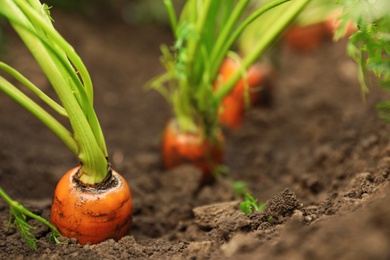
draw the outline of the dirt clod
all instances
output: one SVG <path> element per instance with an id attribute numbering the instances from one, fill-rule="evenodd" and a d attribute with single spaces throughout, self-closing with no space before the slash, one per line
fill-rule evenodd
<path id="1" fill-rule="evenodd" d="M 272 217 L 272 221 L 276 221 L 281 222 L 287 217 L 289 217 L 293 214 L 295 210 L 302 208 L 303 205 L 300 203 L 296 197 L 295 193 L 289 191 L 289 189 L 284 189 L 281 193 L 277 195 L 267 202 L 266 206 L 264 211 L 267 216 Z"/>

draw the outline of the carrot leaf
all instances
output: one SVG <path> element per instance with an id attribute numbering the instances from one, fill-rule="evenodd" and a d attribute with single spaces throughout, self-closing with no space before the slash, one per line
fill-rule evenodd
<path id="1" fill-rule="evenodd" d="M 386 89 L 390 90 L 390 13 L 387 11 L 390 10 L 390 2 L 386 0 L 371 1 L 367 0 L 356 1 L 352 0 L 341 0 L 340 3 L 343 8 L 343 14 L 339 17 L 344 27 L 351 21 L 358 25 L 358 30 L 349 39 L 347 47 L 347 52 L 352 59 L 358 64 L 358 76 L 360 83 L 363 100 L 369 91 L 368 85 L 370 85 L 370 72 L 380 81 L 380 85 Z M 380 117 L 387 120 L 390 119 L 389 100 L 377 105 Z M 344 29 L 342 26 L 337 33 L 342 34 Z"/>
<path id="2" fill-rule="evenodd" d="M 9 204 L 10 210 L 10 214 L 8 222 L 8 228 L 12 227 L 16 227 L 20 232 L 21 236 L 25 239 L 26 243 L 33 249 L 36 250 L 37 246 L 36 244 L 37 238 L 31 233 L 36 228 L 27 223 L 27 216 L 38 221 L 47 226 L 51 231 L 51 238 L 53 238 L 56 243 L 60 243 L 58 239 L 61 236 L 59 232 L 56 227 L 51 224 L 46 220 L 38 215 L 34 214 L 34 213 L 27 209 L 20 203 L 16 201 L 11 199 L 5 192 L 1 187 L 0 190 L 0 196 Z"/>

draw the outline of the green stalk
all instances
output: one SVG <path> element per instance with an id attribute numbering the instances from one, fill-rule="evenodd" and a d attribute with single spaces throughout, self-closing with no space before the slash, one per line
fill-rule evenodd
<path id="1" fill-rule="evenodd" d="M 81 59 L 74 50 L 72 46 L 55 30 L 50 21 L 50 19 L 46 19 L 47 22 L 40 16 L 32 10 L 22 1 L 18 0 L 23 11 L 32 19 L 35 24 L 39 25 L 39 27 L 44 29 L 43 33 L 49 35 L 54 43 L 59 46 L 58 50 L 53 49 L 52 44 L 48 43 L 45 46 L 50 49 L 57 58 L 61 58 L 61 62 L 62 62 L 67 71 L 62 71 L 63 74 L 69 73 L 73 80 L 69 83 L 74 91 L 79 92 L 80 98 L 79 102 L 84 113 L 98 142 L 106 157 L 108 156 L 103 134 L 93 107 L 93 90 L 91 78 L 86 68 Z M 73 68 L 74 66 L 77 71 L 77 76 Z M 40 38 L 46 44 L 45 38 Z M 79 74 L 82 80 L 82 84 L 78 76 Z M 68 58 L 73 63 L 69 64 Z M 74 82 L 77 87 L 72 87 Z M 63 53 L 63 55 L 59 54 Z"/>
<path id="2" fill-rule="evenodd" d="M 279 35 L 285 28 L 301 11 L 311 0 L 297 0 L 293 1 L 283 14 L 276 20 L 272 27 L 265 31 L 263 36 L 259 42 L 256 49 L 243 60 L 243 65 L 246 70 L 249 66 L 255 62 L 258 58 L 266 49 Z M 240 73 L 238 70 L 231 78 L 228 82 L 219 88 L 214 92 L 214 100 L 216 104 L 219 104 L 226 95 L 229 94 L 240 77 Z"/>
<path id="3" fill-rule="evenodd" d="M 192 132 L 197 128 L 193 118 L 196 113 L 191 104 L 195 89 L 192 83 L 198 78 L 196 71 L 198 71 L 201 65 L 193 62 L 197 59 L 196 54 L 203 43 L 201 39 L 204 27 L 207 22 L 210 9 L 213 0 L 204 0 L 203 6 L 199 7 L 200 2 L 196 0 L 192 0 L 186 7 L 185 11 L 181 19 L 188 18 L 185 16 L 189 16 L 188 20 L 195 24 L 195 35 L 188 36 L 185 40 L 187 41 L 186 50 L 186 71 L 191 71 L 195 73 L 185 75 L 184 79 L 179 79 L 180 88 L 173 98 L 173 105 L 174 109 L 180 129 L 185 132 Z M 193 8 L 188 9 L 189 7 Z"/>
<path id="4" fill-rule="evenodd" d="M 107 154 L 105 143 L 98 123 L 92 107 L 92 96 L 88 86 L 78 86 L 78 78 L 74 69 L 70 72 L 69 67 L 71 66 L 69 62 L 63 60 L 67 57 L 73 57 L 72 63 L 75 63 L 77 68 L 82 68 L 75 57 L 73 49 L 67 49 L 65 40 L 55 37 L 56 33 L 53 27 L 46 24 L 50 20 L 46 13 L 42 11 L 42 7 L 38 1 L 33 2 L 40 9 L 33 10 L 25 1 L 17 0 L 0 0 L 1 13 L 10 20 L 11 24 L 19 35 L 38 63 L 51 83 L 68 115 L 74 134 L 74 139 L 78 146 L 78 152 L 77 157 L 81 164 L 80 177 L 81 181 L 87 184 L 93 184 L 101 182 L 107 174 L 108 164 L 106 160 Z M 43 32 L 37 31 L 34 25 L 38 26 Z"/>
<path id="5" fill-rule="evenodd" d="M 16 201 L 11 199 L 5 192 L 1 187 L 0 190 L 0 196 L 9 204 L 10 208 L 10 214 L 9 225 L 18 227 L 21 232 L 22 237 L 23 237 L 31 248 L 36 249 L 36 238 L 31 234 L 31 230 L 35 228 L 31 226 L 26 222 L 26 216 L 36 220 L 49 227 L 52 233 L 51 237 L 58 243 L 60 242 L 56 239 L 61 236 L 59 232 L 55 226 L 54 226 L 48 221 L 40 216 L 33 213 L 29 210 L 24 207 L 23 205 Z"/>
<path id="6" fill-rule="evenodd" d="M 232 35 L 228 34 L 228 35 L 219 37 L 218 40 L 221 40 L 221 44 L 216 46 L 212 55 L 212 61 L 214 61 L 213 66 L 210 73 L 212 78 L 215 78 L 217 74 L 222 62 L 225 57 L 225 55 L 243 31 L 247 26 L 260 16 L 266 12 L 278 6 L 292 0 L 276 0 L 262 7 L 256 11 L 241 23 L 237 29 L 235 29 Z M 280 18 L 280 15 L 277 17 L 275 18 Z M 269 26 L 272 27 L 274 26 Z"/>
<path id="7" fill-rule="evenodd" d="M 205 0 L 205 3 L 201 10 L 202 10 L 199 17 L 196 17 L 196 29 L 195 27 L 197 37 L 194 38 L 188 41 L 188 61 L 187 65 L 189 66 L 189 71 L 192 71 L 191 67 L 195 66 L 193 62 L 194 59 L 196 55 L 196 53 L 199 48 L 201 43 L 200 38 L 201 40 L 202 33 L 205 27 L 204 26 L 207 20 L 212 0 Z M 189 75 L 189 77 L 195 77 L 195 75 Z"/>
<path id="8" fill-rule="evenodd" d="M 35 0 L 28 0 L 29 4 L 34 7 L 32 10 L 26 2 L 27 1 L 18 0 L 14 0 L 27 17 L 32 17 L 33 19 L 30 18 L 39 30 L 44 34 L 48 34 L 51 39 L 59 47 L 58 51 L 63 51 L 65 55 L 63 57 L 67 58 L 71 61 L 73 66 L 75 67 L 83 82 L 84 87 L 91 104 L 93 104 L 93 85 L 89 74 L 87 69 L 84 65 L 81 59 L 74 50 L 72 46 L 57 32 L 51 22 L 51 18 L 48 10 L 42 10 L 45 5 L 42 6 L 40 2 Z M 43 11 L 47 12 L 45 16 L 40 15 Z"/>
<path id="9" fill-rule="evenodd" d="M 214 44 L 214 35 L 219 31 L 218 24 L 219 13 L 221 8 L 221 5 L 225 5 L 225 3 L 221 1 L 212 1 L 209 10 L 206 21 L 205 22 L 203 26 L 202 34 L 201 39 L 202 37 L 202 50 L 201 51 L 206 54 L 210 52 Z M 205 61 L 200 63 L 203 65 L 207 63 L 206 61 Z M 202 55 L 205 56 L 209 59 L 210 58 L 206 55 Z"/>
<path id="10" fill-rule="evenodd" d="M 224 10 L 222 14 L 221 23 L 222 26 L 226 24 L 230 17 L 232 12 L 232 9 L 234 4 L 234 0 L 225 0 L 223 4 L 224 6 L 223 5 Z"/>
<path id="11" fill-rule="evenodd" d="M 67 113 L 64 108 L 57 103 L 49 97 L 30 81 L 26 78 L 20 73 L 16 70 L 8 65 L 2 62 L 0 62 L 0 69 L 4 71 L 16 79 L 23 85 L 29 89 L 31 91 L 60 115 L 67 118 L 68 117 Z"/>
<path id="12" fill-rule="evenodd" d="M 212 68 L 211 75 L 213 79 L 216 74 L 215 72 L 214 74 L 214 67 L 216 67 L 217 72 L 219 68 L 222 61 L 222 59 L 220 63 L 217 59 L 219 56 L 225 56 L 226 53 L 231 46 L 231 43 L 230 45 L 226 44 L 230 36 L 230 35 L 246 7 L 249 4 L 250 0 L 243 0 L 242 2 L 241 0 L 233 10 L 233 12 L 227 21 L 226 25 L 224 25 L 222 29 L 220 34 L 217 39 L 215 45 L 211 54 L 211 56 L 210 60 L 214 62 L 215 65 Z"/>
<path id="13" fill-rule="evenodd" d="M 164 4 L 167 10 L 170 21 L 171 27 L 174 34 L 175 38 L 177 38 L 177 19 L 173 5 L 171 0 L 164 0 Z"/>
<path id="14" fill-rule="evenodd" d="M 0 76 L 0 90 L 10 97 L 40 120 L 44 124 L 53 132 L 57 135 L 70 150 L 74 155 L 78 156 L 78 148 L 77 144 L 73 138 L 72 134 L 66 128 L 47 112 L 41 107 L 14 86 L 9 82 Z"/>

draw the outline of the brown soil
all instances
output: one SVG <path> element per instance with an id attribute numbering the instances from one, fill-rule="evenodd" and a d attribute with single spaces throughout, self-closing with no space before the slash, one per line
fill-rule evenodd
<path id="1" fill-rule="evenodd" d="M 38 239 L 38 248 L 35 252 L 27 246 L 16 229 L 6 229 L 9 210 L 5 202 L 0 199 L 0 259 L 229 259 L 390 259 L 390 188 L 389 183 L 390 163 L 389 126 L 378 119 L 375 104 L 389 96 L 382 90 L 374 86 L 365 103 L 361 99 L 355 64 L 345 55 L 345 42 L 324 42 L 320 48 L 309 53 L 297 53 L 287 47 L 281 48 L 273 106 L 269 109 L 254 109 L 246 115 L 245 124 L 235 132 L 225 131 L 227 143 L 225 164 L 231 168 L 228 176 L 219 178 L 215 183 L 198 190 L 200 173 L 191 166 L 184 166 L 171 171 L 162 170 L 160 158 L 160 138 L 162 129 L 170 117 L 170 110 L 164 99 L 156 92 L 145 92 L 142 87 L 145 82 L 162 70 L 159 60 L 159 43 L 172 41 L 169 30 L 149 26 L 135 27 L 116 22 L 101 24 L 73 15 L 54 12 L 56 27 L 75 48 L 84 60 L 95 83 L 96 109 L 105 133 L 114 168 L 124 176 L 131 188 L 134 201 L 134 214 L 131 234 L 116 242 L 112 240 L 95 245 L 80 246 L 72 239 L 63 239 L 63 244 L 58 245 L 48 240 L 49 230 L 31 219 L 29 223 L 39 227 L 33 232 Z M 78 164 L 61 142 L 39 122 L 4 95 L 0 95 L 0 182 L 3 189 L 36 213 L 48 219 L 55 185 L 65 172 Z M 50 91 L 49 84 L 15 35 L 10 33 L 7 39 L 4 59 L 23 72 L 46 91 Z M 266 210 L 245 216 L 238 208 L 239 202 L 232 189 L 232 183 L 239 180 L 246 182 L 255 198 L 267 203 Z"/>

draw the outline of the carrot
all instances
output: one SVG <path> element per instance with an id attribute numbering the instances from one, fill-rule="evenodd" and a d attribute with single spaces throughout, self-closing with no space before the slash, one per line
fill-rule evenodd
<path id="1" fill-rule="evenodd" d="M 309 51 L 314 49 L 318 47 L 321 43 L 324 37 L 324 26 L 322 22 L 317 23 L 303 26 L 297 25 L 292 25 L 286 32 L 284 36 L 284 41 L 290 46 L 294 49 L 301 51 Z"/>
<path id="2" fill-rule="evenodd" d="M 93 84 L 87 69 L 81 59 L 70 44 L 58 33 L 53 26 L 49 8 L 46 4 L 41 4 L 39 0 L 0 0 L 0 14 L 8 20 L 31 53 L 54 89 L 58 99 L 52 99 L 14 68 L 0 61 L 0 69 L 12 77 L 12 81 L 0 75 L 0 91 L 7 95 L 37 118 L 63 142 L 76 158 L 81 166 L 72 170 L 62 178 L 57 186 L 52 207 L 52 224 L 39 218 L 34 217 L 52 230 L 52 234 L 55 238 L 61 235 L 79 239 L 80 244 L 91 243 L 97 243 L 109 238 L 117 240 L 127 234 L 131 225 L 132 207 L 132 202 L 129 188 L 123 178 L 111 169 L 105 139 L 93 106 L 94 101 Z M 25 208 L 19 206 L 0 192 L 1 197 L 5 198 L 11 208 L 11 216 L 29 245 L 34 247 L 35 241 L 26 222 L 26 216 L 34 216 Z M 17 81 L 27 88 L 30 92 L 22 92 L 13 82 Z M 66 125 L 59 121 L 52 113 L 62 117 L 70 121 Z M 30 95 L 40 98 L 47 106 L 43 107 L 34 100 Z M 49 107 L 53 110 L 48 112 Z"/>
<path id="3" fill-rule="evenodd" d="M 270 67 L 258 63 L 256 63 L 249 67 L 246 73 L 245 78 L 241 77 L 232 90 L 223 100 L 219 108 L 219 120 L 222 125 L 233 129 L 239 127 L 242 123 L 246 105 L 255 106 L 268 105 L 269 103 L 271 89 L 272 73 Z M 240 67 L 239 63 L 231 58 L 226 58 L 223 62 L 219 71 L 217 81 L 214 85 L 214 89 L 216 89 L 221 85 L 229 81 L 233 75 L 239 71 Z"/>
<path id="4" fill-rule="evenodd" d="M 325 37 L 329 37 L 333 38 L 341 23 L 338 19 L 339 19 L 340 13 L 336 11 L 331 13 L 328 18 L 321 22 L 314 24 L 302 26 L 297 25 L 293 25 L 285 32 L 284 39 L 287 44 L 293 48 L 300 51 L 309 51 L 314 49 L 318 47 L 325 38 Z M 357 30 L 357 26 L 351 22 L 347 22 L 343 36 L 348 36 Z"/>
<path id="5" fill-rule="evenodd" d="M 90 187 L 82 185 L 78 179 L 77 174 L 80 168 L 77 167 L 67 172 L 61 179 L 57 185 L 51 210 L 51 223 L 57 227 L 62 235 L 67 237 L 76 238 L 81 245 L 88 243 L 94 244 L 109 239 L 118 240 L 129 233 L 130 226 L 132 221 L 131 216 L 133 205 L 130 190 L 126 182 L 121 175 L 112 170 L 112 180 L 108 183 L 107 187 Z"/>
<path id="6" fill-rule="evenodd" d="M 242 125 L 243 119 L 245 112 L 245 106 L 243 101 L 238 99 L 237 99 L 233 96 L 228 95 L 224 99 L 221 104 L 219 108 L 219 112 L 218 117 L 220 123 L 224 126 L 232 129 L 236 129 L 240 127 Z"/>
<path id="7" fill-rule="evenodd" d="M 248 95 L 250 103 L 253 104 L 257 98 L 257 93 L 261 91 L 258 89 L 261 85 L 264 77 L 263 73 L 263 69 L 260 64 L 253 64 L 248 70 L 245 75 L 246 79 L 241 78 L 236 84 L 232 91 L 229 95 L 234 96 L 239 100 L 245 100 L 246 91 L 245 87 L 246 83 L 248 87 Z M 230 58 L 226 58 L 223 62 L 220 69 L 218 79 L 217 85 L 225 83 L 229 81 L 234 74 L 240 70 L 240 66 L 238 62 Z"/>
<path id="8" fill-rule="evenodd" d="M 180 165 L 191 163 L 202 171 L 203 177 L 203 182 L 210 182 L 213 178 L 213 174 L 216 169 L 223 161 L 224 139 L 221 131 L 217 135 L 217 140 L 213 140 L 205 139 L 203 134 L 199 131 L 192 133 L 185 133 L 180 130 L 176 120 L 172 120 L 166 125 L 162 141 L 162 154 L 164 167 L 167 169 L 172 169 Z"/>
<path id="9" fill-rule="evenodd" d="M 252 106 L 260 105 L 258 106 L 264 105 L 264 103 L 268 102 L 264 100 L 265 96 L 265 91 L 270 91 L 270 89 L 266 89 L 266 83 L 271 80 L 273 69 L 269 66 L 258 63 L 254 63 L 248 70 L 247 75 L 247 82 L 249 89 L 248 89 L 250 101 Z M 242 85 L 243 93 L 245 93 L 244 81 L 239 81 L 240 85 Z"/>

